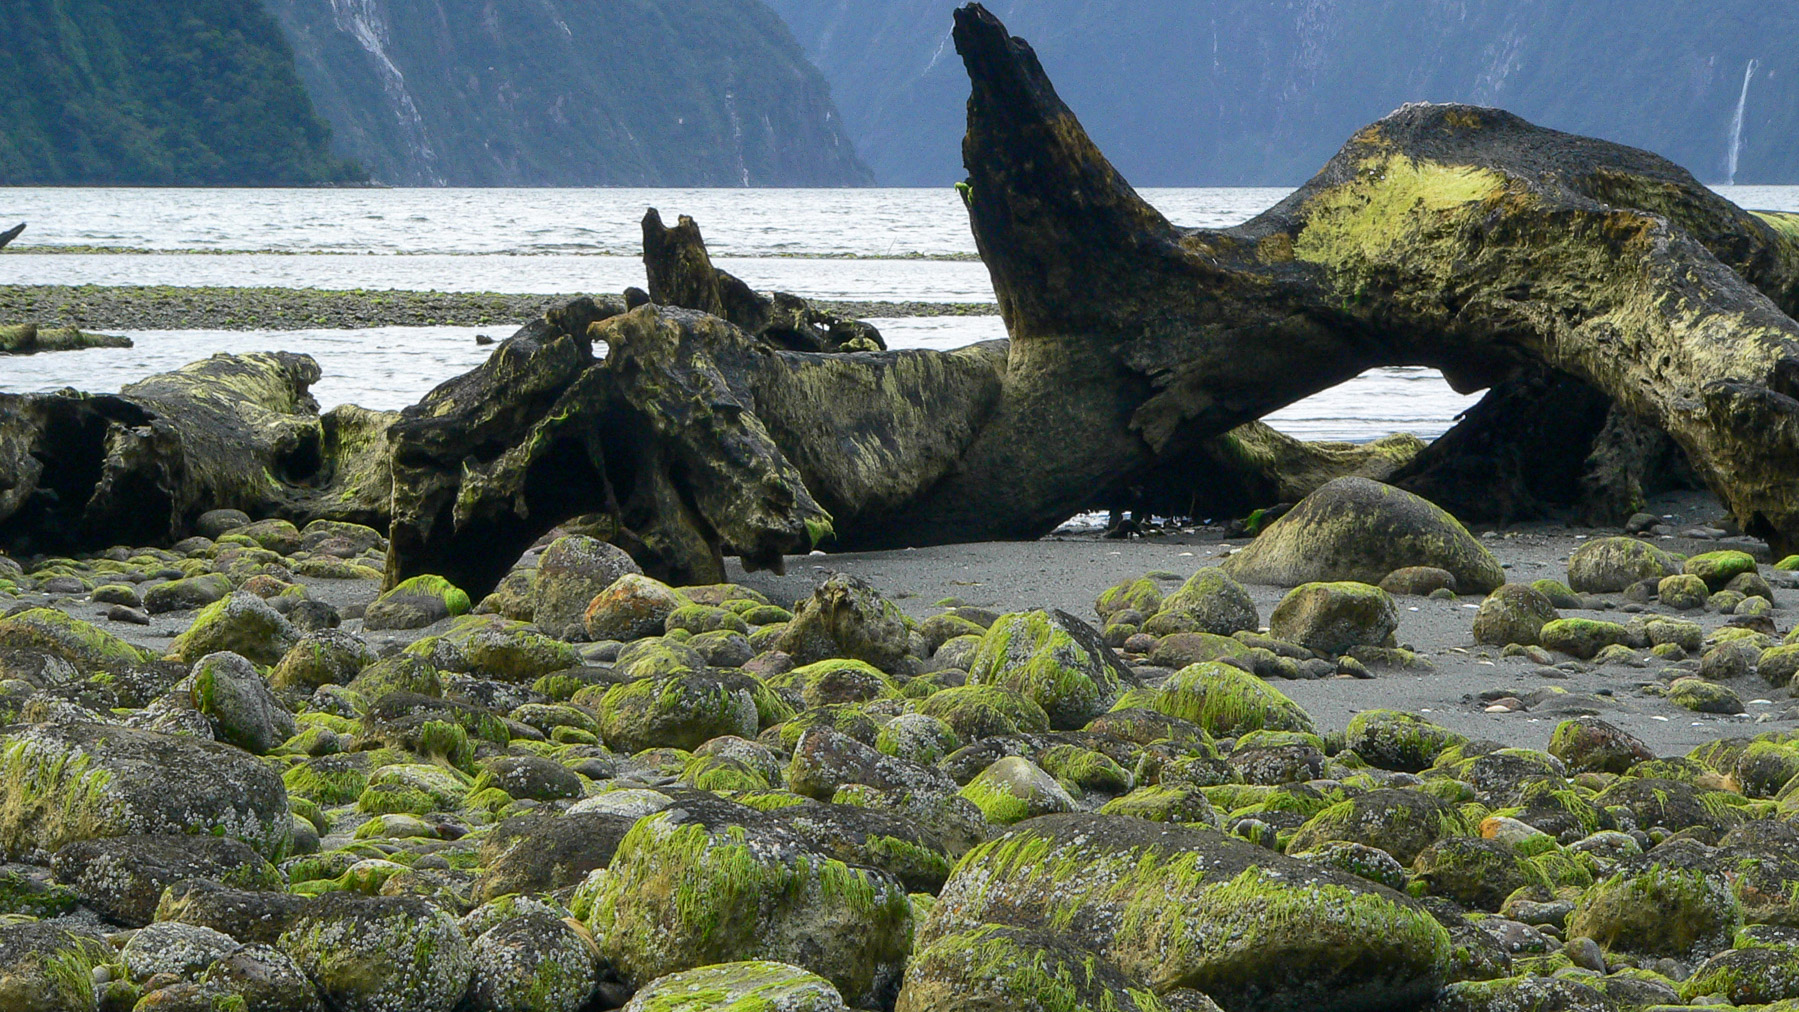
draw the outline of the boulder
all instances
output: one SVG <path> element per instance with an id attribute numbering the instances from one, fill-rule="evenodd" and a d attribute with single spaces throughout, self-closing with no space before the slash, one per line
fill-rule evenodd
<path id="1" fill-rule="evenodd" d="M 487 1012 L 580 1012 L 598 987 L 600 966 L 596 950 L 582 932 L 563 919 L 544 913 L 527 913 L 499 923 L 476 938 L 471 947 L 474 966 L 471 994 L 475 1008 Z"/>
<path id="2" fill-rule="evenodd" d="M 225 652 L 235 653 L 257 664 L 274 665 L 299 641 L 299 634 L 286 619 L 266 602 L 252 594 L 239 591 L 209 605 L 197 614 L 189 628 L 171 643 L 168 654 L 178 661 L 191 664 L 210 654 Z"/>
<path id="3" fill-rule="evenodd" d="M 690 672 L 634 681 L 610 687 L 599 701 L 598 714 L 602 738 L 612 749 L 629 753 L 657 747 L 692 749 L 711 739 L 724 735 L 752 738 L 759 732 L 759 720 L 756 700 L 746 688 L 704 672 Z"/>
<path id="4" fill-rule="evenodd" d="M 471 610 L 469 595 L 440 576 L 420 575 L 402 581 L 366 607 L 363 618 L 364 628 L 371 630 L 406 630 L 422 628 L 451 617 L 462 615 Z"/>
<path id="5" fill-rule="evenodd" d="M 1505 582 L 1499 563 L 1451 515 L 1421 497 L 1365 478 L 1347 477 L 1326 482 L 1267 528 L 1246 548 L 1227 558 L 1224 570 L 1242 582 L 1288 586 L 1317 582 L 1358 582 L 1374 585 L 1397 569 L 1426 565 L 1452 573 L 1462 593 L 1486 593 Z"/>
<path id="6" fill-rule="evenodd" d="M 589 922 L 603 952 L 627 984 L 640 987 L 668 974 L 721 963 L 754 960 L 789 961 L 829 980 L 850 1003 L 864 1007 L 891 1003 L 913 935 L 912 911 L 904 887 L 890 875 L 823 857 L 794 831 L 756 821 L 754 811 L 726 803 L 695 801 L 642 818 L 624 838 L 594 898 Z"/>
<path id="7" fill-rule="evenodd" d="M 154 921 L 171 921 L 211 928 L 246 944 L 273 945 L 313 900 L 291 892 L 235 888 L 210 879 L 196 878 L 174 882 L 163 891 L 155 910 Z"/>
<path id="8" fill-rule="evenodd" d="M 1617 593 L 1643 580 L 1657 580 L 1680 573 L 1682 568 L 1670 555 L 1645 542 L 1630 537 L 1609 537 L 1590 541 L 1573 552 L 1568 563 L 1569 585 L 1574 591 L 1582 593 Z"/>
<path id="9" fill-rule="evenodd" d="M 627 574 L 620 577 L 590 600 L 583 614 L 583 622 L 588 638 L 595 641 L 616 640 L 627 642 L 661 634 L 664 630 L 667 617 L 689 601 L 679 592 L 652 578 L 639 574 Z"/>
<path id="10" fill-rule="evenodd" d="M 589 605 L 621 577 L 629 574 L 642 575 L 642 570 L 622 549 L 598 539 L 582 535 L 569 535 L 557 539 L 546 548 L 540 557 L 532 587 L 532 620 L 545 634 L 562 639 L 574 638 L 574 634 L 585 633 L 584 619 Z"/>
<path id="11" fill-rule="evenodd" d="M 187 879 L 208 879 L 229 887 L 250 890 L 280 890 L 285 884 L 278 870 L 258 853 L 238 840 L 205 836 L 138 835 L 79 841 L 60 848 L 52 857 L 51 867 L 57 881 L 74 888 L 85 904 L 113 922 L 138 928 L 154 920 L 165 888 Z"/>
<path id="12" fill-rule="evenodd" d="M 1041 932 L 1110 964 L 1137 988 L 1163 994 L 1187 987 L 1211 996 L 1227 1009 L 1257 1012 L 1303 1008 L 1325 1011 L 1423 1007 L 1442 985 L 1451 960 L 1450 937 L 1431 915 L 1400 894 L 1343 872 L 1300 861 L 1214 831 L 1120 817 L 1070 814 L 1034 819 L 969 852 L 958 865 L 919 931 L 920 975 L 947 956 L 943 939 L 969 935 L 990 925 Z"/>
<path id="13" fill-rule="evenodd" d="M 234 653 L 214 653 L 201 658 L 176 691 L 186 690 L 188 704 L 206 717 L 216 740 L 237 746 L 256 755 L 270 754 L 298 731 L 293 716 L 274 695 L 266 681 L 248 660 Z"/>
<path id="14" fill-rule="evenodd" d="M 1391 596 L 1377 587 L 1357 582 L 1305 583 L 1287 594 L 1270 616 L 1269 634 L 1277 638 L 1298 644 L 1321 654 L 1337 657 L 1355 646 L 1386 646 L 1398 625 L 1398 609 Z"/>
<path id="15" fill-rule="evenodd" d="M 1757 564 L 1753 556 L 1745 552 L 1734 550 L 1726 550 L 1698 554 L 1687 559 L 1682 565 L 1681 573 L 1700 578 L 1708 589 L 1715 592 L 1725 589 L 1741 576 L 1757 574 Z"/>
<path id="16" fill-rule="evenodd" d="M 93 1012 L 96 1006 L 96 989 L 92 972 L 95 967 L 115 963 L 118 957 L 106 940 L 90 927 L 60 921 L 0 925 L 0 1008 L 29 1012 Z"/>
<path id="17" fill-rule="evenodd" d="M 892 671 L 909 650 L 908 623 L 898 608 L 860 579 L 838 573 L 821 582 L 812 595 L 795 608 L 794 617 L 774 646 L 801 665 L 839 657 L 861 660 L 885 671 Z"/>
<path id="18" fill-rule="evenodd" d="M 1175 1007 L 1129 978 L 1113 964 L 1061 934 L 995 925 L 984 925 L 969 931 L 945 935 L 915 954 L 909 964 L 895 1012 L 1010 1012 L 1022 1008 L 1100 1010 L 1111 1012 L 1166 1012 L 1171 1008 L 1201 1012 L 1216 1012 L 1217 1006 L 1202 996 L 1191 997 Z"/>
<path id="19" fill-rule="evenodd" d="M 232 592 L 233 586 L 229 578 L 219 573 L 211 573 L 179 579 L 156 585 L 144 592 L 142 600 L 144 610 L 153 615 L 169 612 L 200 608 L 221 600 Z"/>
<path id="20" fill-rule="evenodd" d="M 1546 595 L 1530 586 L 1518 584 L 1505 584 L 1492 591 L 1477 610 L 1473 624 L 1473 636 L 1477 643 L 1500 646 L 1516 643 L 1528 646 L 1539 644 L 1542 627 L 1560 617 L 1555 606 Z"/>
<path id="21" fill-rule="evenodd" d="M 753 960 L 712 965 L 659 977 L 639 990 L 622 1012 L 701 1012 L 742 1008 L 765 1012 L 850 1012 L 831 982 L 798 966 L 779 962 Z"/>
<path id="22" fill-rule="evenodd" d="M 1055 730 L 1075 730 L 1108 710 L 1124 691 L 1137 683 L 1136 677 L 1117 657 L 1092 627 L 1064 612 L 1032 611 L 1001 616 L 986 632 L 968 671 L 968 685 L 995 685 L 1014 690 L 1041 706 Z"/>
<path id="23" fill-rule="evenodd" d="M 36 725 L 0 739 L 0 851 L 11 856 L 46 856 L 78 840 L 146 834 L 199 834 L 237 838 L 272 860 L 285 856 L 293 831 L 281 776 L 261 761 L 230 745 L 109 725 L 74 723 Z"/>
<path id="24" fill-rule="evenodd" d="M 1066 789 L 1040 767 L 1023 757 L 1011 756 L 996 761 L 972 780 L 960 793 L 979 808 L 987 820 L 998 825 L 1009 825 L 1038 816 L 1075 811 L 1075 802 Z"/>
<path id="25" fill-rule="evenodd" d="M 1345 731 L 1345 745 L 1367 761 L 1382 769 L 1416 773 L 1429 768 L 1446 749 L 1467 743 L 1467 737 L 1416 715 L 1396 710 L 1378 709 L 1362 711 L 1350 719 Z"/>
<path id="26" fill-rule="evenodd" d="M 1171 675 L 1160 687 L 1137 689 L 1120 699 L 1114 710 L 1142 707 L 1191 722 L 1216 737 L 1235 737 L 1247 732 L 1264 729 L 1316 733 L 1310 716 L 1293 701 L 1257 677 L 1234 666 L 1216 662 L 1193 665 Z"/>
<path id="27" fill-rule="evenodd" d="M 1259 628 L 1259 617 L 1253 601 L 1247 591 L 1221 567 L 1205 567 L 1197 571 L 1183 583 L 1179 589 L 1161 601 L 1159 608 L 1147 610 L 1139 609 L 1145 615 L 1166 615 L 1179 616 L 1191 620 L 1192 630 L 1226 636 L 1242 630 L 1254 631 Z"/>
<path id="28" fill-rule="evenodd" d="M 1571 773 L 1590 772 L 1624 774 L 1637 763 L 1655 758 L 1654 754 L 1641 740 L 1597 717 L 1585 716 L 1563 721 L 1554 730 L 1548 748 L 1548 753 L 1564 762 Z"/>
<path id="29" fill-rule="evenodd" d="M 287 651 L 270 674 L 270 682 L 274 687 L 308 690 L 329 684 L 349 684 L 362 669 L 376 662 L 378 656 L 365 641 L 350 632 L 339 629 L 326 629 L 309 633 Z"/>
<path id="30" fill-rule="evenodd" d="M 1701 868 L 1648 862 L 1593 883 L 1580 897 L 1568 921 L 1568 935 L 1590 937 L 1608 951 L 1652 958 L 1701 959 L 1729 947 L 1735 931 L 1742 923 L 1742 908 L 1725 877 Z"/>
<path id="31" fill-rule="evenodd" d="M 277 946 L 306 973 L 330 1008 L 351 1012 L 450 1012 L 462 1001 L 474 974 L 474 957 L 455 920 L 439 907 L 418 897 L 368 896 L 331 891 L 307 907 L 281 937 Z"/>
<path id="32" fill-rule="evenodd" d="M 117 674 L 142 666 L 147 660 L 143 651 L 97 627 L 51 608 L 34 608 L 0 618 L 0 651 L 47 654 L 66 662 L 82 675 Z"/>
<path id="33" fill-rule="evenodd" d="M 199 990 L 215 1007 L 229 1007 L 226 1002 L 233 997 L 243 999 L 243 1012 L 325 1012 L 317 990 L 298 965 L 288 955 L 269 945 L 255 944 L 242 946 L 216 960 L 199 976 Z"/>
<path id="34" fill-rule="evenodd" d="M 1343 841 L 1364 844 L 1387 852 L 1403 865 L 1411 865 L 1421 851 L 1445 837 L 1472 835 L 1472 829 L 1457 808 L 1425 792 L 1385 788 L 1364 793 L 1337 803 L 1312 816 L 1294 834 L 1288 848 L 1300 853 L 1328 842 Z"/>

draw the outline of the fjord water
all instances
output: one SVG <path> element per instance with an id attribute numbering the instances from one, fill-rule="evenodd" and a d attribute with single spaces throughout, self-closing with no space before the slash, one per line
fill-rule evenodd
<path id="1" fill-rule="evenodd" d="M 0 223 L 28 221 L 22 250 L 0 253 L 0 284 L 222 286 L 563 294 L 610 293 L 645 282 L 639 252 L 641 217 L 647 207 L 697 218 L 717 264 L 760 289 L 780 289 L 823 300 L 992 303 L 994 296 L 957 195 L 949 189 L 750 190 L 728 189 L 260 189 L 0 188 Z M 138 346 L 0 360 L 0 392 L 69 388 L 102 392 L 220 351 L 285 350 L 314 354 L 326 374 L 314 390 L 320 402 L 397 409 L 488 356 L 473 336 L 507 337 L 507 328 L 390 328 L 319 331 L 124 331 Z M 1267 417 L 1270 424 L 1299 438 L 1365 440 L 1401 430 L 1432 439 L 1477 398 L 1453 393 L 1434 370 L 1408 367 L 1377 370 Z M 1224 227 L 1245 221 L 1290 193 L 1281 188 L 1144 189 L 1143 196 L 1180 226 Z M 950 348 L 1006 335 L 998 316 L 876 319 L 891 347 Z M 1719 190 L 1743 207 L 1799 211 L 1799 187 L 1739 186 Z"/>

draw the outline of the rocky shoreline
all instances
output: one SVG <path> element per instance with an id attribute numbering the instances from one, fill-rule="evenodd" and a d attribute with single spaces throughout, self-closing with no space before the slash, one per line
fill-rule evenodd
<path id="1" fill-rule="evenodd" d="M 215 510 L 178 545 L 0 562 L 0 911 L 0 974 L 32 1009 L 320 1009 L 701 1009 L 753 996 L 779 1010 L 1000 1010 L 1024 993 L 1079 1009 L 1500 1009 L 1535 1000 L 1584 1011 L 1792 1000 L 1799 708 L 1788 700 L 1799 640 L 1776 634 L 1799 595 L 1792 559 L 1759 566 L 1702 495 L 1661 502 L 1664 536 L 1540 525 L 1474 538 L 1447 518 L 1341 480 L 1246 542 L 1215 528 L 1174 528 L 1124 542 L 1096 538 L 788 559 L 786 576 L 731 570 L 732 584 L 675 588 L 647 577 L 615 546 L 563 529 L 543 537 L 481 602 L 434 575 L 381 591 L 386 538 L 354 523 L 292 524 Z"/>
<path id="2" fill-rule="evenodd" d="M 568 302 L 578 296 L 398 291 L 333 291 L 305 289 L 216 287 L 212 288 L 0 285 L 0 321 L 37 323 L 41 326 L 125 330 L 284 330 L 430 326 L 518 326 Z M 996 315 L 997 307 L 992 304 L 811 300 L 816 309 L 847 318 L 869 318 Z"/>

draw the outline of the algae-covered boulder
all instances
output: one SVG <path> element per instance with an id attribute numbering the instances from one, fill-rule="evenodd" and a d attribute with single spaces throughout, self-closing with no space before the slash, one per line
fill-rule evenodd
<path id="1" fill-rule="evenodd" d="M 585 631 L 584 620 L 589 604 L 621 577 L 630 574 L 642 575 L 642 570 L 622 549 L 603 541 L 582 535 L 568 535 L 554 541 L 544 551 L 539 561 L 531 592 L 533 621 L 546 635 L 566 639 Z"/>
<path id="2" fill-rule="evenodd" d="M 1694 677 L 1677 678 L 1669 685 L 1666 698 L 1672 703 L 1696 712 L 1727 715 L 1744 713 L 1746 708 L 1741 696 L 1730 687 Z"/>
<path id="3" fill-rule="evenodd" d="M 210 605 L 198 613 L 189 628 L 171 643 L 169 653 L 174 659 L 191 664 L 210 654 L 222 652 L 235 653 L 257 664 L 274 665 L 299 641 L 299 634 L 286 619 L 266 602 L 252 594 L 239 591 Z"/>
<path id="4" fill-rule="evenodd" d="M 1483 980 L 1458 981 L 1449 985 L 1433 1007 L 1433 1012 L 1509 1012 L 1513 1010 L 1530 1010 L 1534 1012 L 1616 1012 L 1620 1006 L 1591 984 L 1578 979 L 1538 976 L 1515 976 Z"/>
<path id="5" fill-rule="evenodd" d="M 1561 722 L 1554 730 L 1548 748 L 1549 754 L 1563 761 L 1571 773 L 1596 772 L 1623 774 L 1637 763 L 1655 758 L 1654 754 L 1640 739 L 1595 716 L 1583 716 Z"/>
<path id="6" fill-rule="evenodd" d="M 240 943 L 221 933 L 204 927 L 171 922 L 151 925 L 135 932 L 120 952 L 120 963 L 132 979 L 144 980 L 160 973 L 191 980 L 217 959 L 237 949 Z"/>
<path id="7" fill-rule="evenodd" d="M 1293 701 L 1258 678 L 1232 665 L 1213 662 L 1193 665 L 1174 673 L 1158 688 L 1136 690 L 1121 698 L 1115 710 L 1143 707 L 1194 723 L 1211 735 L 1230 737 L 1261 729 L 1316 733 L 1311 717 Z"/>
<path id="8" fill-rule="evenodd" d="M 1162 607 L 1163 595 L 1157 582 L 1152 578 L 1146 576 L 1125 579 L 1103 591 L 1095 601 L 1095 612 L 1102 620 L 1102 624 L 1109 624 L 1110 617 L 1122 611 L 1133 611 L 1145 616 L 1153 615 Z"/>
<path id="9" fill-rule="evenodd" d="M 544 893 L 577 885 L 592 871 L 608 866 L 619 842 L 635 822 L 632 817 L 612 813 L 571 811 L 566 813 L 534 812 L 506 820 L 482 836 L 480 853 L 482 872 L 474 888 L 475 899 L 489 900 L 511 893 Z"/>
<path id="10" fill-rule="evenodd" d="M 97 627 L 51 608 L 35 608 L 0 618 L 0 651 L 30 652 L 47 654 L 68 662 L 82 675 L 89 676 L 124 671 L 144 664 L 147 659 L 143 651 Z"/>
<path id="11" fill-rule="evenodd" d="M 1584 593 L 1616 593 L 1644 580 L 1657 580 L 1680 573 L 1681 566 L 1673 557 L 1645 542 L 1630 537 L 1610 537 L 1591 541 L 1573 552 L 1568 563 L 1569 585 L 1574 591 Z"/>
<path id="12" fill-rule="evenodd" d="M 1507 898 L 1517 889 L 1543 881 L 1543 876 L 1531 874 L 1511 845 L 1494 839 L 1460 836 L 1440 838 L 1420 851 L 1412 863 L 1413 876 L 1430 895 L 1448 898 L 1470 909 L 1498 911 Z"/>
<path id="13" fill-rule="evenodd" d="M 281 776 L 269 766 L 234 747 L 209 741 L 92 723 L 41 724 L 0 738 L 0 850 L 10 856 L 47 856 L 67 844 L 86 839 L 146 834 L 205 834 L 239 839 L 272 860 L 286 855 L 293 829 Z"/>
<path id="14" fill-rule="evenodd" d="M 1350 582 L 1305 583 L 1289 592 L 1270 616 L 1269 635 L 1330 656 L 1342 655 L 1355 646 L 1383 646 L 1399 625 L 1397 605 L 1388 593 L 1366 583 Z"/>
<path id="15" fill-rule="evenodd" d="M 1444 750 L 1468 742 L 1465 736 L 1420 717 L 1403 711 L 1381 709 L 1362 711 L 1354 716 L 1345 729 L 1345 744 L 1363 758 L 1383 769 L 1418 773 L 1434 764 Z"/>
<path id="16" fill-rule="evenodd" d="M 244 1012 L 325 1012 L 315 988 L 292 958 L 269 945 L 253 944 L 241 946 L 213 961 L 199 977 L 199 989 L 214 1009 L 229 1008 L 231 998 L 242 998 Z"/>
<path id="17" fill-rule="evenodd" d="M 797 605 L 793 617 L 775 645 L 777 649 L 791 656 L 797 665 L 838 657 L 861 660 L 883 670 L 892 670 L 909 649 L 908 624 L 899 609 L 860 579 L 838 573 L 819 584 L 812 596 Z"/>
<path id="18" fill-rule="evenodd" d="M 594 898 L 589 922 L 605 956 L 628 985 L 641 986 L 664 975 L 720 963 L 753 960 L 787 961 L 826 978 L 855 1006 L 889 1004 L 913 938 L 912 910 L 904 887 L 890 875 L 820 856 L 794 831 L 757 821 L 754 811 L 726 803 L 695 801 L 642 818 L 623 839 Z"/>
<path id="19" fill-rule="evenodd" d="M 164 890 L 154 915 L 156 921 L 171 921 L 212 928 L 246 943 L 272 945 L 313 900 L 290 892 L 236 889 L 205 878 L 191 878 L 173 883 Z"/>
<path id="20" fill-rule="evenodd" d="M 1653 958 L 1700 959 L 1729 947 L 1735 931 L 1742 923 L 1742 908 L 1725 877 L 1702 868 L 1650 862 L 1639 868 L 1620 872 L 1593 884 L 1581 895 L 1568 921 L 1569 935 L 1590 937 L 1607 950 Z"/>
<path id="21" fill-rule="evenodd" d="M 590 600 L 583 615 L 583 625 L 589 638 L 596 641 L 617 640 L 625 642 L 662 634 L 668 615 L 689 602 L 680 592 L 650 577 L 628 572 L 618 578 Z"/>
<path id="22" fill-rule="evenodd" d="M 462 1001 L 475 969 L 472 953 L 455 920 L 440 907 L 417 897 L 386 896 L 374 897 L 332 891 L 308 906 L 281 937 L 277 946 L 303 969 L 330 1007 L 348 1012 L 450 1012 Z"/>
<path id="23" fill-rule="evenodd" d="M 1015 691 L 997 685 L 964 685 L 940 690 L 915 703 L 916 712 L 946 722 L 963 741 L 971 742 L 990 737 L 1050 730 L 1049 717 L 1035 701 Z"/>
<path id="24" fill-rule="evenodd" d="M 1315 582 L 1357 582 L 1376 585 L 1392 571 L 1412 566 L 1430 566 L 1452 573 L 1462 593 L 1486 593 L 1504 582 L 1504 573 L 1498 562 L 1450 514 L 1417 495 L 1364 478 L 1348 477 L 1328 481 L 1267 528 L 1247 548 L 1227 558 L 1223 568 L 1236 579 L 1249 583 L 1291 586 Z"/>
<path id="25" fill-rule="evenodd" d="M 639 989 L 623 1012 L 808 1012 L 849 1012 L 840 995 L 828 980 L 799 967 L 780 962 L 755 960 L 707 966 L 662 976 Z"/>
<path id="26" fill-rule="evenodd" d="M 748 689 L 703 672 L 688 672 L 616 685 L 607 690 L 597 707 L 602 738 L 610 748 L 628 753 L 656 747 L 692 749 L 713 738 L 728 735 L 753 739 L 759 730 L 757 703 Z"/>
<path id="27" fill-rule="evenodd" d="M 1001 616 L 986 632 L 969 668 L 969 685 L 998 685 L 1018 692 L 1041 706 L 1056 730 L 1075 730 L 1109 709 L 1119 696 L 1138 681 L 1091 627 L 1064 612 L 1032 611 Z"/>
<path id="28" fill-rule="evenodd" d="M 276 687 L 307 690 L 330 684 L 346 684 L 352 681 L 362 669 L 376 662 L 377 656 L 365 641 L 350 632 L 339 629 L 325 629 L 304 635 L 277 663 L 270 675 L 270 683 Z"/>
<path id="29" fill-rule="evenodd" d="M 117 962 L 117 954 L 101 935 L 90 927 L 60 921 L 0 925 L 0 1008 L 25 1012 L 91 1012 L 96 1008 L 96 987 L 92 972 L 95 967 Z"/>
<path id="30" fill-rule="evenodd" d="M 1377 789 L 1337 803 L 1312 816 L 1294 834 L 1288 848 L 1296 852 L 1313 849 L 1326 842 L 1343 841 L 1358 843 L 1384 850 L 1405 866 L 1411 864 L 1423 850 L 1444 837 L 1472 835 L 1472 829 L 1457 808 L 1425 792 L 1396 789 Z"/>
<path id="31" fill-rule="evenodd" d="M 969 931 L 946 935 L 912 956 L 895 1012 L 1011 1012 L 1026 1008 L 1078 1010 L 1082 1012 L 1166 1012 L 1172 1007 L 1198 1012 L 1218 1007 L 1199 995 L 1175 1007 L 1091 951 L 1076 944 L 1065 934 L 986 924 Z"/>
<path id="32" fill-rule="evenodd" d="M 1197 571 L 1174 593 L 1163 599 L 1158 609 L 1142 612 L 1146 615 L 1178 615 L 1191 621 L 1191 630 L 1225 636 L 1244 630 L 1253 631 L 1259 627 L 1259 617 L 1253 601 L 1247 591 L 1221 567 L 1205 567 Z"/>
<path id="33" fill-rule="evenodd" d="M 191 706 L 206 717 L 217 740 L 237 746 L 257 755 L 267 755 L 295 735 L 297 729 L 293 716 L 274 695 L 267 682 L 245 658 L 233 653 L 215 653 L 201 657 L 184 683 Z"/>
<path id="34" fill-rule="evenodd" d="M 1705 962 L 1680 987 L 1680 998 L 1691 1004 L 1706 996 L 1718 996 L 1732 1006 L 1758 1006 L 1786 1003 L 1799 998 L 1799 946 L 1736 949 L 1720 953 Z"/>
<path id="35" fill-rule="evenodd" d="M 1528 646 L 1539 644 L 1542 627 L 1559 617 L 1556 607 L 1546 595 L 1530 586 L 1519 584 L 1505 584 L 1492 591 L 1477 610 L 1473 624 L 1473 635 L 1476 643 L 1503 646 L 1515 643 Z"/>
<path id="36" fill-rule="evenodd" d="M 165 887 L 187 879 L 208 879 L 230 887 L 257 890 L 275 890 L 285 885 L 277 869 L 254 850 L 239 840 L 193 835 L 142 835 L 78 841 L 57 850 L 50 862 L 57 881 L 75 889 L 84 903 L 110 920 L 133 928 L 153 921 Z"/>
<path id="37" fill-rule="evenodd" d="M 495 1012 L 577 1012 L 585 1006 L 599 984 L 598 956 L 578 930 L 562 919 L 547 913 L 534 912 L 506 920 L 477 937 L 471 946 L 474 968 L 471 992 L 475 1008 Z"/>
<path id="38" fill-rule="evenodd" d="M 1712 592 L 1723 590 L 1739 577 L 1757 572 L 1757 565 L 1753 556 L 1745 552 L 1734 550 L 1725 550 L 1698 554 L 1686 559 L 1682 566 L 1682 574 L 1699 577 Z"/>
<path id="39" fill-rule="evenodd" d="M 978 807 L 987 820 L 998 825 L 1009 825 L 1037 816 L 1070 812 L 1075 809 L 1074 801 L 1065 788 L 1039 766 L 1022 757 L 1010 756 L 995 762 L 975 777 L 960 793 Z"/>
<path id="40" fill-rule="evenodd" d="M 1539 641 L 1544 647 L 1584 660 L 1591 659 L 1606 647 L 1627 642 L 1630 634 L 1626 627 L 1617 623 L 1581 618 L 1564 618 L 1545 623 L 1539 631 Z"/>
<path id="41" fill-rule="evenodd" d="M 1058 815 L 1030 821 L 964 855 L 921 928 L 915 952 L 930 953 L 946 938 L 968 935 L 990 925 L 1044 932 L 1111 964 L 1138 986 L 1160 994 L 1187 987 L 1211 996 L 1225 1008 L 1253 1012 L 1293 1009 L 1411 1009 L 1423 1006 L 1442 984 L 1452 956 L 1448 933 L 1431 915 L 1402 895 L 1346 873 L 1286 857 L 1218 832 L 1114 816 Z"/>
<path id="42" fill-rule="evenodd" d="M 468 594 L 440 576 L 420 575 L 405 580 L 384 593 L 366 608 L 363 621 L 367 630 L 406 630 L 426 627 L 444 619 L 468 613 L 472 606 Z"/>
<path id="43" fill-rule="evenodd" d="M 167 612 L 200 608 L 222 599 L 233 591 L 232 581 L 222 573 L 210 573 L 179 579 L 156 585 L 143 593 L 143 609 L 153 615 Z"/>

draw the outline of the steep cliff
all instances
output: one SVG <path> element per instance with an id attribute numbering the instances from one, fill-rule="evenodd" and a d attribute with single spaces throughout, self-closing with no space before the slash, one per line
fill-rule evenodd
<path id="1" fill-rule="evenodd" d="M 1002 0 L 989 6 L 1032 44 L 1065 98 L 1123 172 L 1140 185 L 1296 184 L 1311 175 L 1349 132 L 1409 101 L 1465 102 L 1506 108 L 1543 125 L 1647 148 L 1688 167 L 1707 182 L 1799 183 L 1799 66 L 1799 6 L 1749 0 L 1174 0 Z M 960 178 L 965 83 L 948 42 L 954 0 L 769 0 L 828 78 L 853 140 L 883 185 L 937 185 Z"/>
<path id="2" fill-rule="evenodd" d="M 872 180 L 845 133 L 821 74 L 808 62 L 781 19 L 759 0 L 311 0 L 264 0 L 288 34 L 312 97 L 335 130 L 335 150 L 368 165 L 376 180 L 399 185 L 561 185 L 826 186 L 865 184 Z"/>
<path id="3" fill-rule="evenodd" d="M 303 185 L 361 179 L 360 170 L 329 153 L 329 128 L 317 117 L 299 81 L 284 36 L 265 10 L 248 0 L 7 0 L 0 4 L 0 185 L 61 184 Z"/>

